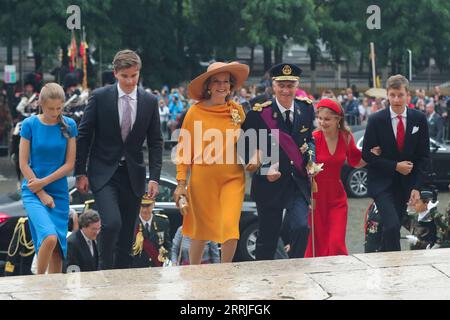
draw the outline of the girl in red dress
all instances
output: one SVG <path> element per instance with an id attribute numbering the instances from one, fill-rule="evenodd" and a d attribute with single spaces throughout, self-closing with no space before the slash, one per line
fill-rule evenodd
<path id="1" fill-rule="evenodd" d="M 310 215 L 311 231 L 305 257 L 313 257 L 343 255 L 348 255 L 345 240 L 348 208 L 347 197 L 340 177 L 342 167 L 345 161 L 352 167 L 360 167 L 366 164 L 361 158 L 361 152 L 356 146 L 349 127 L 345 124 L 344 112 L 341 106 L 337 101 L 330 99 L 322 99 L 317 106 L 318 129 L 313 134 L 316 146 L 316 163 L 323 163 L 323 170 L 315 177 L 319 191 L 313 194 L 315 208 L 314 213 L 314 231 L 312 228 Z M 313 233 L 315 241 L 314 245 L 315 253 L 313 253 L 312 238 Z"/>

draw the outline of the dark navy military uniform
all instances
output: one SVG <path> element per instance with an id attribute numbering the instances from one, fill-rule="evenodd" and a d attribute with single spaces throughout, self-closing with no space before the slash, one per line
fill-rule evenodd
<path id="1" fill-rule="evenodd" d="M 165 215 L 153 213 L 149 228 L 150 230 L 146 229 L 140 218 L 135 230 L 135 243 L 137 234 L 141 231 L 144 239 L 142 251 L 134 255 L 132 261 L 132 268 L 161 267 L 167 259 L 170 259 L 170 254 L 172 245 L 170 237 L 170 225 L 168 217 Z"/>
<path id="2" fill-rule="evenodd" d="M 314 145 L 312 134 L 315 115 L 314 108 L 311 101 L 305 98 L 294 100 L 294 114 L 291 131 L 288 127 L 275 99 L 257 105 L 247 114 L 246 119 L 242 126 L 243 131 L 247 133 L 254 128 L 257 132 L 268 131 L 267 143 L 259 134 L 257 146 L 246 145 L 246 153 L 245 162 L 249 164 L 249 160 L 258 148 L 268 155 L 262 159 L 262 165 L 253 176 L 251 188 L 251 195 L 257 206 L 259 221 L 259 233 L 256 246 L 256 260 L 270 260 L 274 257 L 283 219 L 283 212 L 286 208 L 285 224 L 287 222 L 289 233 L 288 237 L 291 245 L 290 257 L 297 258 L 303 257 L 306 247 L 309 233 L 308 216 L 311 193 L 311 186 L 304 167 L 309 159 L 308 153 L 303 154 L 303 168 L 299 171 L 294 165 L 292 160 L 278 143 L 273 131 L 269 128 L 263 117 L 264 113 L 270 112 L 279 130 L 289 135 L 294 141 L 288 148 L 298 149 L 306 143 L 314 153 Z M 272 164 L 278 161 L 272 158 L 271 148 L 275 148 L 279 152 L 279 169 L 281 176 L 276 182 L 270 182 L 264 172 Z"/>

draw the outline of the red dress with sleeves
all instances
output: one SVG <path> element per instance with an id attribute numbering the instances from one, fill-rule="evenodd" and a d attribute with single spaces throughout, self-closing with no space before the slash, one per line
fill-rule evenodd
<path id="1" fill-rule="evenodd" d="M 323 170 L 316 177 L 318 192 L 313 194 L 315 207 L 314 216 L 315 254 L 313 256 L 312 245 L 312 237 L 313 233 L 310 215 L 309 219 L 311 230 L 305 257 L 313 257 L 341 255 L 348 255 L 345 240 L 348 208 L 347 197 L 340 177 L 342 168 L 346 160 L 351 167 L 357 166 L 361 159 L 361 151 L 356 147 L 352 134 L 348 140 L 347 135 L 340 133 L 334 154 L 330 153 L 325 137 L 322 131 L 315 131 L 313 134 L 315 140 L 316 150 L 316 163 L 324 163 Z"/>

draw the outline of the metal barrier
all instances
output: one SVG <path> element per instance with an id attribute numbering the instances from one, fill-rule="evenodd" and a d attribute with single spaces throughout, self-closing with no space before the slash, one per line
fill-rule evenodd
<path id="1" fill-rule="evenodd" d="M 346 112 L 345 117 L 346 121 L 349 126 L 351 126 L 360 125 L 361 123 L 360 115 L 356 115 L 348 114 Z"/>

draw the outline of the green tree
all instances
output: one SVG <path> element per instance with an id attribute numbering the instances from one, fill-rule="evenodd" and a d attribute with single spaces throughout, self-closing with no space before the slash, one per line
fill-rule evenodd
<path id="1" fill-rule="evenodd" d="M 245 23 L 245 31 L 248 38 L 248 42 L 252 45 L 262 45 L 264 49 L 264 69 L 267 70 L 272 66 L 272 50 L 274 50 L 275 58 L 275 63 L 280 63 L 283 55 L 283 49 L 287 41 L 294 39 L 296 43 L 304 43 L 308 41 L 308 35 L 314 32 L 316 27 L 313 13 L 314 5 L 312 0 L 299 1 L 293 0 L 268 0 L 264 1 L 254 0 L 249 0 L 245 2 L 245 6 L 242 12 L 242 16 Z"/>

